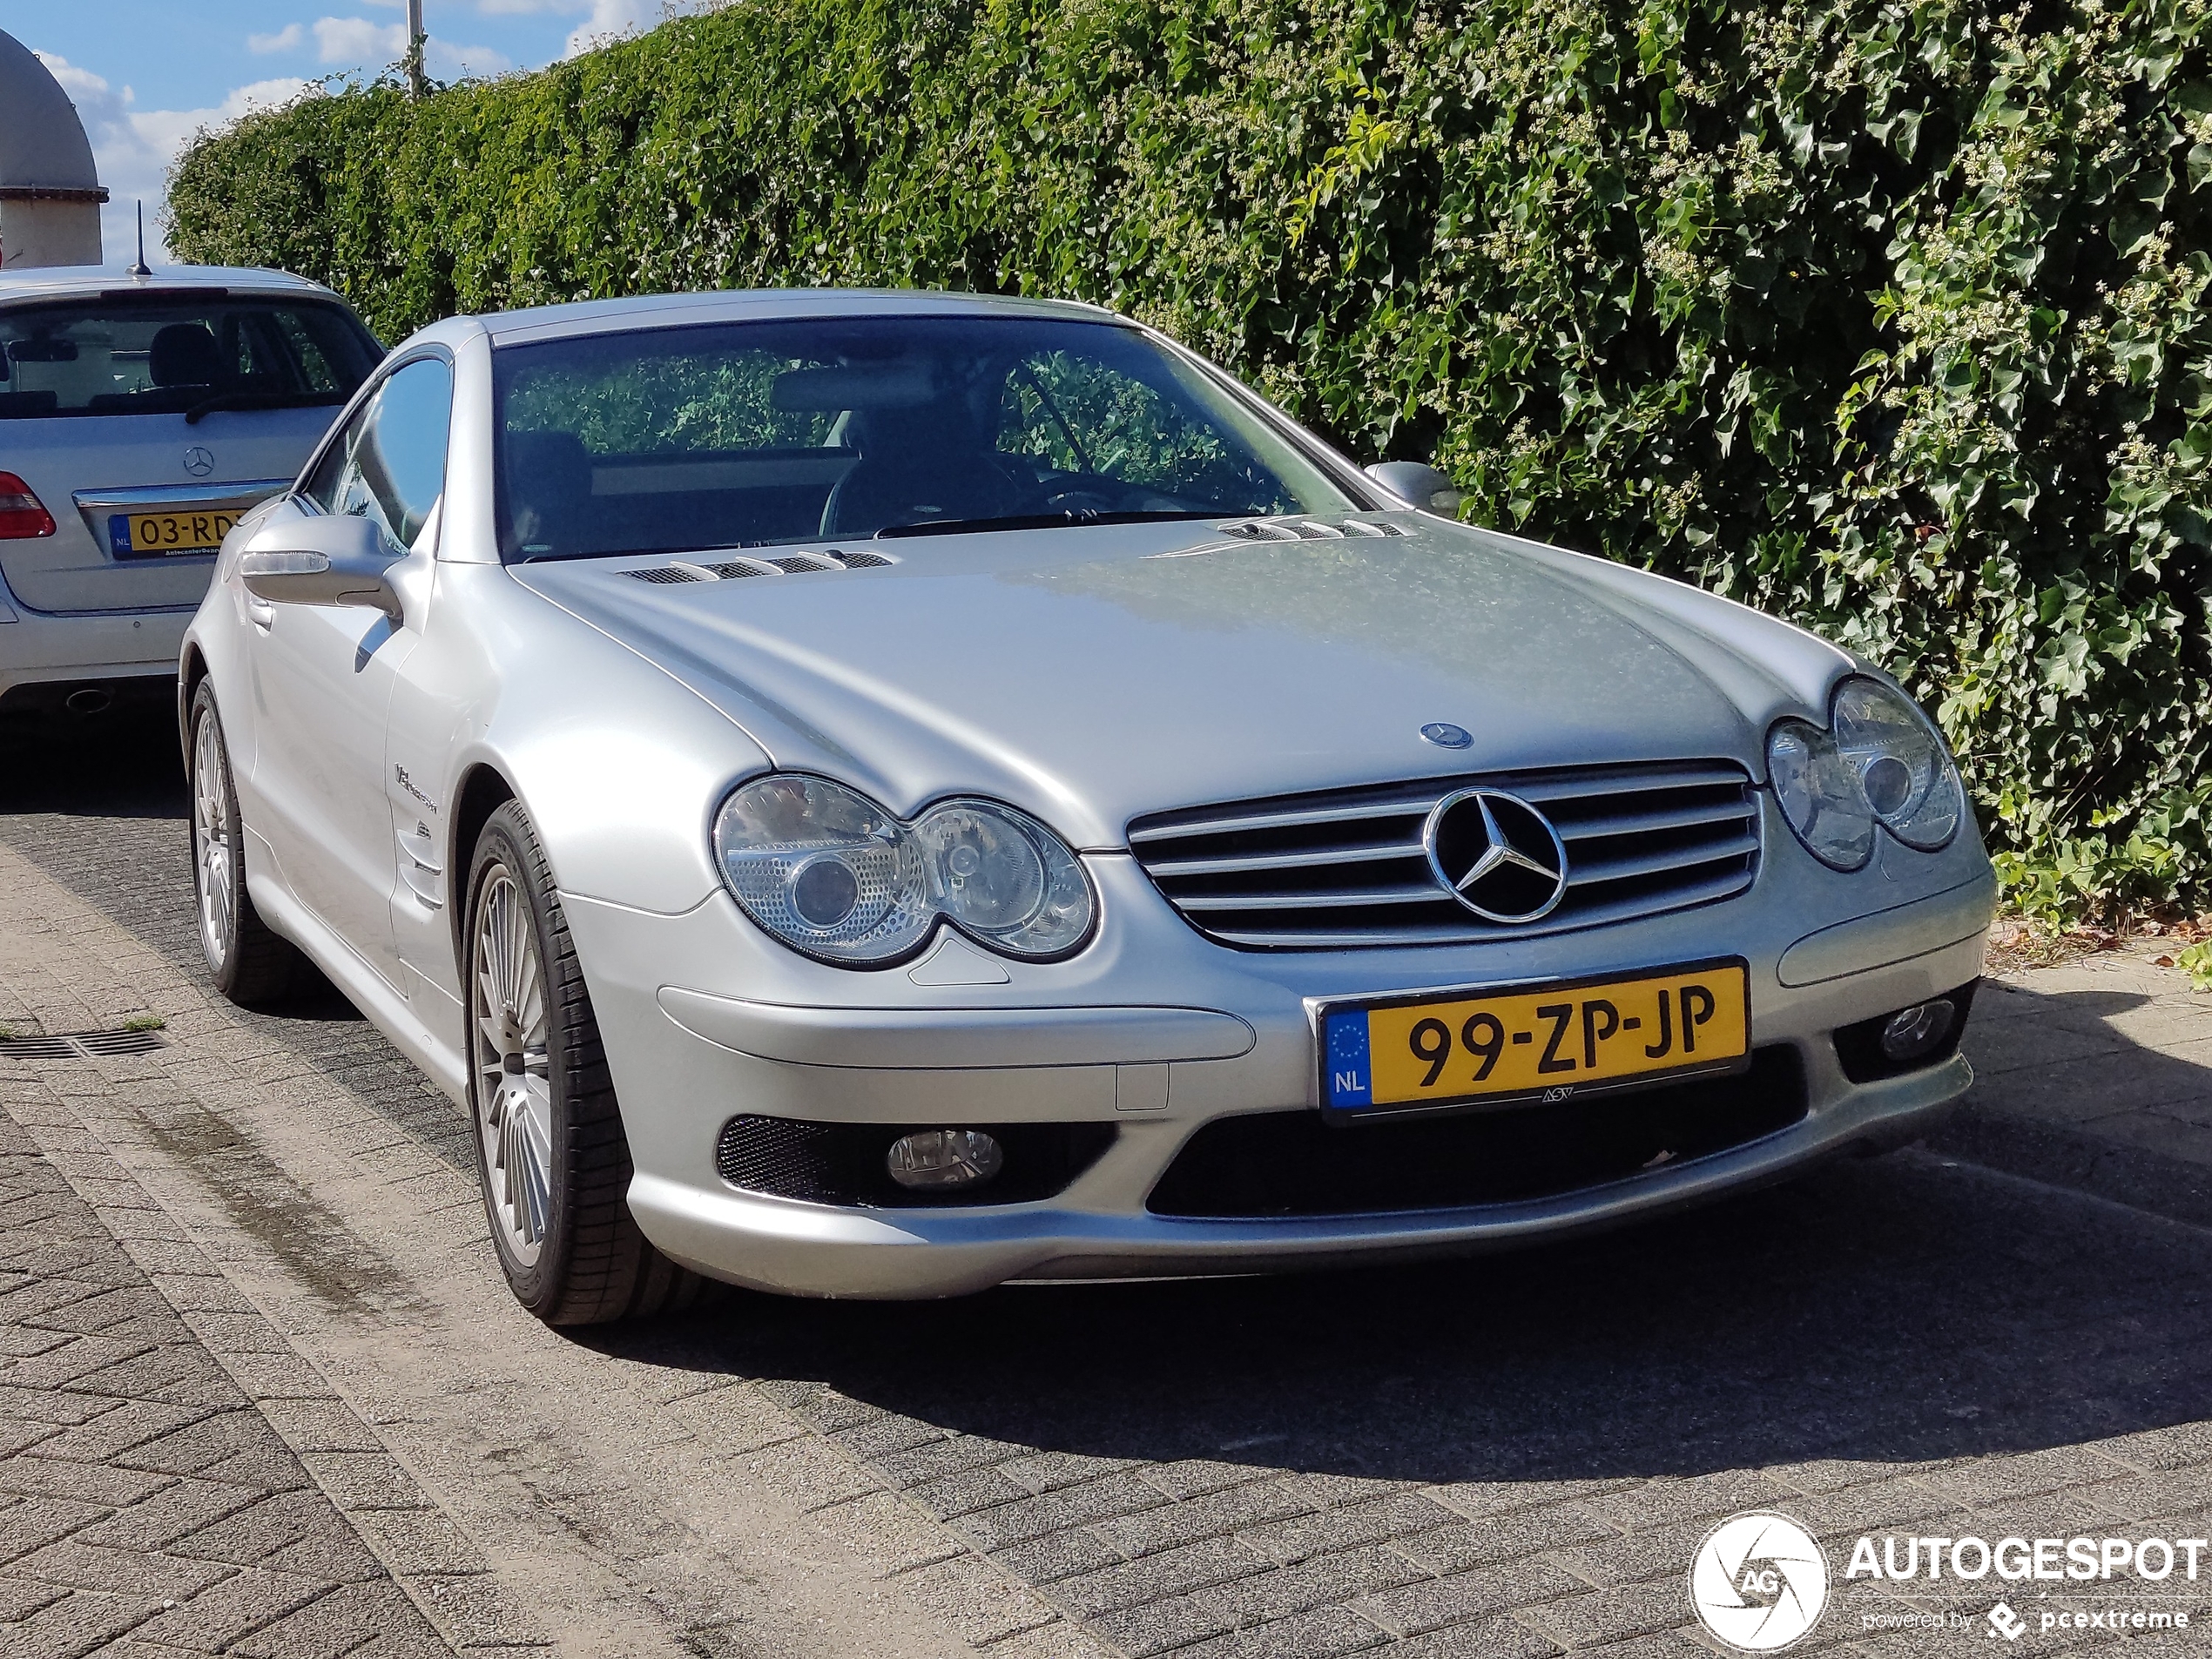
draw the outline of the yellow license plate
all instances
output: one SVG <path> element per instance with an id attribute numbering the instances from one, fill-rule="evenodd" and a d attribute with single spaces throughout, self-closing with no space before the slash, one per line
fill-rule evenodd
<path id="1" fill-rule="evenodd" d="M 1748 967 L 1738 959 L 1498 993 L 1474 991 L 1324 1007 L 1319 1016 L 1322 1106 L 1332 1112 L 1357 1114 L 1521 1100 L 1555 1100 L 1684 1075 L 1737 1070 L 1749 1062 Z"/>
<path id="2" fill-rule="evenodd" d="M 239 516 L 234 511 L 199 511 L 115 515 L 111 519 L 111 549 L 118 558 L 152 557 L 215 551 Z"/>

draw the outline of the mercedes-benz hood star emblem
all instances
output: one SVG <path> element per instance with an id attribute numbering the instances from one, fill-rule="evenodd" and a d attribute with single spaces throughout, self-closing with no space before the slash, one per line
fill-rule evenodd
<path id="1" fill-rule="evenodd" d="M 1503 925 L 1526 923 L 1547 915 L 1562 900 L 1568 886 L 1568 862 L 1563 843 L 1552 824 L 1533 806 L 1515 796 L 1496 790 L 1469 788 L 1446 797 L 1432 811 L 1424 827 L 1423 842 L 1430 865 L 1439 882 L 1471 912 Z"/>

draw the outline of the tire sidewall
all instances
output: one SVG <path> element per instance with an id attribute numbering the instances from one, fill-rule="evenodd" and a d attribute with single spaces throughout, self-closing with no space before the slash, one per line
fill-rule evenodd
<path id="1" fill-rule="evenodd" d="M 544 1318 L 560 1298 L 575 1242 L 574 1174 L 571 1165 L 570 1005 L 554 979 L 557 955 L 552 947 L 551 900 L 546 892 L 535 837 L 519 807 L 510 802 L 496 810 L 479 836 L 471 862 L 464 946 L 465 1043 L 470 1128 L 481 1193 L 495 1251 L 515 1297 L 530 1312 Z M 550 1123 L 547 1230 L 535 1263 L 523 1264 L 511 1254 L 494 1199 L 494 1175 L 486 1147 L 475 1044 L 482 1000 L 476 964 L 481 913 L 490 873 L 502 866 L 523 897 L 534 935 L 547 1007 L 547 1053 Z"/>

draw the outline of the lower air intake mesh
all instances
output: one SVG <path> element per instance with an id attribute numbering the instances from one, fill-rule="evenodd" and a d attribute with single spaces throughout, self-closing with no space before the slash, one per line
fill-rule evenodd
<path id="1" fill-rule="evenodd" d="M 1750 1070 L 1733 1076 L 1554 1103 L 1441 1116 L 1373 1120 L 1336 1128 L 1312 1109 L 1217 1118 L 1193 1136 L 1155 1187 L 1146 1205 L 1156 1215 L 1210 1218 L 1295 1217 L 1452 1209 L 1537 1199 L 1595 1187 L 1745 1144 L 1796 1123 L 1807 1114 L 1806 1088 L 1796 1049 L 1779 1045 L 1757 1050 Z"/>

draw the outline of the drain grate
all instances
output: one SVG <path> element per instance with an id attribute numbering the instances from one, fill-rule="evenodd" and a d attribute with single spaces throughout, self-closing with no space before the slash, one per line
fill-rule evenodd
<path id="1" fill-rule="evenodd" d="M 80 1059 L 149 1053 L 167 1047 L 167 1040 L 158 1029 L 128 1029 L 15 1037 L 0 1039 L 0 1058 L 51 1059 Z"/>

